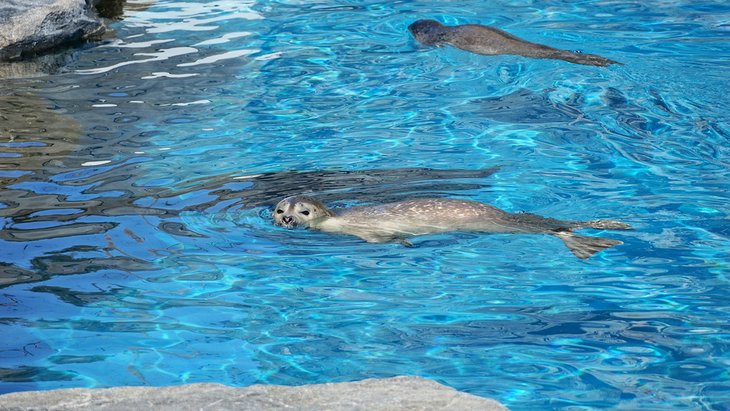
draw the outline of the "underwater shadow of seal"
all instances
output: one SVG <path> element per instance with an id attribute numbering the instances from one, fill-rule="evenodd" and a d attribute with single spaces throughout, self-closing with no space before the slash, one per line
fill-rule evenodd
<path id="1" fill-rule="evenodd" d="M 350 198 L 354 195 L 366 202 L 380 202 L 395 201 L 406 198 L 430 197 L 443 193 L 479 189 L 485 187 L 485 183 L 472 181 L 467 182 L 458 180 L 476 180 L 487 177 L 498 171 L 498 167 L 471 170 L 465 169 L 400 168 L 390 169 L 376 169 L 352 171 L 329 170 L 305 172 L 290 171 L 262 174 L 253 179 L 254 187 L 245 194 L 245 201 L 250 206 L 273 206 L 280 198 L 307 192 L 315 192 L 321 200 L 329 202 Z"/>
<path id="2" fill-rule="evenodd" d="M 233 200 L 220 211 L 236 208 L 272 207 L 280 198 L 311 191 L 327 202 L 351 198 L 355 195 L 367 201 L 377 202 L 394 201 L 406 198 L 430 197 L 461 191 L 482 189 L 488 185 L 480 180 L 495 173 L 499 168 L 468 169 L 397 168 L 393 169 L 294 171 L 290 170 L 248 175 L 231 173 L 195 178 L 183 181 L 170 188 L 139 187 L 131 183 L 136 164 L 128 164 L 108 171 L 122 178 L 110 178 L 109 173 L 100 173 L 73 184 L 94 184 L 94 188 L 86 189 L 87 194 L 109 191 L 124 192 L 122 196 L 86 201 L 74 201 L 65 196 L 45 196 L 26 190 L 8 190 L 5 197 L 6 208 L 0 209 L 0 217 L 9 218 L 11 222 L 72 221 L 84 216 L 152 215 L 162 218 L 174 218 L 184 211 L 203 211 L 223 201 Z M 166 202 L 193 192 L 200 192 L 212 196 L 209 200 L 179 208 L 167 206 Z M 58 209 L 79 209 L 79 213 L 47 216 L 33 214 L 39 209 Z M 47 179 L 53 176 L 46 173 L 42 177 Z M 144 198 L 152 201 L 139 202 Z"/>

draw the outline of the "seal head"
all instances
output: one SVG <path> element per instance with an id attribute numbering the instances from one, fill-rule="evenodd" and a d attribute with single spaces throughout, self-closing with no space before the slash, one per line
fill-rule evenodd
<path id="1" fill-rule="evenodd" d="M 292 196 L 282 200 L 276 205 L 273 215 L 276 225 L 291 229 L 297 226 L 309 227 L 310 225 L 327 217 L 334 216 L 334 213 L 318 200 L 314 198 L 306 196 Z"/>
<path id="2" fill-rule="evenodd" d="M 408 29 L 417 41 L 425 45 L 431 45 L 438 46 L 446 42 L 444 38 L 445 28 L 448 27 L 434 20 L 425 20 L 421 19 L 409 25 Z"/>

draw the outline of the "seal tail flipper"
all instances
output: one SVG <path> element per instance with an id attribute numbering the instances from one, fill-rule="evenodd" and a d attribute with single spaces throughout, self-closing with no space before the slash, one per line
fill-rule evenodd
<path id="1" fill-rule="evenodd" d="M 619 221 L 613 220 L 591 220 L 580 224 L 579 228 L 588 228 L 610 230 L 631 230 L 634 228 L 627 224 Z"/>
<path id="2" fill-rule="evenodd" d="M 554 235 L 562 239 L 571 252 L 577 257 L 581 259 L 587 259 L 596 253 L 613 246 L 623 244 L 623 242 L 616 240 L 598 237 L 579 236 L 567 231 L 555 232 Z"/>
<path id="3" fill-rule="evenodd" d="M 558 54 L 553 56 L 552 58 L 560 59 L 566 61 L 573 63 L 585 65 L 598 66 L 602 67 L 607 66 L 613 64 L 620 65 L 624 65 L 622 63 L 605 58 L 604 57 L 592 54 L 588 54 L 576 53 L 565 50 L 561 50 Z"/>

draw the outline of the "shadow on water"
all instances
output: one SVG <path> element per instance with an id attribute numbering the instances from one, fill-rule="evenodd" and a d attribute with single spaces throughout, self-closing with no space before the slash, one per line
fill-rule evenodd
<path id="1" fill-rule="evenodd" d="M 455 169 L 451 170 L 424 168 L 397 168 L 395 169 L 375 169 L 354 171 L 336 170 L 304 171 L 285 171 L 265 173 L 252 176 L 238 177 L 234 175 L 218 176 L 212 182 L 209 177 L 202 181 L 191 180 L 193 187 L 182 190 L 168 190 L 157 195 L 167 197 L 175 197 L 194 191 L 203 189 L 216 196 L 217 200 L 206 202 L 189 209 L 202 211 L 220 201 L 239 198 L 248 208 L 261 207 L 272 207 L 281 199 L 288 196 L 306 193 L 315 195 L 325 202 L 356 198 L 362 202 L 381 202 L 396 201 L 407 198 L 443 195 L 448 192 L 472 190 L 486 187 L 482 182 L 459 182 L 454 180 L 477 179 L 488 177 L 499 169 L 491 168 L 476 170 Z M 225 188 L 229 181 L 247 182 L 251 185 L 243 189 Z"/>
<path id="2" fill-rule="evenodd" d="M 551 101 L 546 94 L 539 94 L 527 89 L 520 89 L 502 96 L 477 99 L 471 102 L 478 108 L 479 115 L 496 121 L 513 124 L 570 123 L 585 116 L 580 109 L 582 96 L 576 94 L 572 100 L 560 103 Z"/>
<path id="3" fill-rule="evenodd" d="M 63 253 L 72 253 L 74 249 L 66 249 L 57 254 L 33 258 L 31 262 L 31 269 L 25 269 L 0 261 L 0 288 L 9 285 L 20 283 L 42 281 L 54 276 L 65 275 L 85 274 L 101 270 L 122 270 L 127 272 L 151 270 L 155 268 L 150 262 L 128 256 L 117 256 L 90 258 L 75 258 Z M 86 251 L 103 251 L 100 249 L 92 249 Z"/>

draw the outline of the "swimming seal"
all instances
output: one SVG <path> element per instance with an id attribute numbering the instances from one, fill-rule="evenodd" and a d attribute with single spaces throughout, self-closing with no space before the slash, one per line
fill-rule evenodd
<path id="1" fill-rule="evenodd" d="M 606 248 L 621 244 L 621 241 L 597 237 L 580 236 L 573 234 L 573 230 L 584 228 L 619 230 L 632 229 L 628 224 L 612 220 L 564 221 L 526 213 L 509 213 L 487 204 L 466 200 L 439 198 L 409 200 L 379 205 L 355 207 L 334 211 L 315 198 L 306 196 L 292 196 L 281 200 L 275 207 L 273 215 L 276 224 L 288 228 L 299 226 L 320 230 L 326 232 L 354 235 L 368 242 L 400 242 L 409 247 L 408 237 L 454 231 L 498 233 L 549 234 L 562 239 L 571 252 L 580 259 L 585 259 Z"/>
<path id="2" fill-rule="evenodd" d="M 445 44 L 449 44 L 460 49 L 483 55 L 497 55 L 504 54 L 546 59 L 557 59 L 579 64 L 597 66 L 606 66 L 612 64 L 623 64 L 597 55 L 576 53 L 526 41 L 499 29 L 488 26 L 472 24 L 453 26 L 446 26 L 434 20 L 418 20 L 410 25 L 408 29 L 417 41 L 425 45 L 441 46 Z"/>

